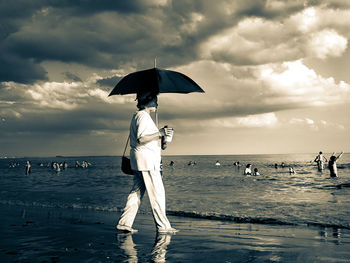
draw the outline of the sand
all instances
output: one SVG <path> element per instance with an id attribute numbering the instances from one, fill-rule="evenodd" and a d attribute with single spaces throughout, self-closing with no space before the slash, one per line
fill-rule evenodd
<path id="1" fill-rule="evenodd" d="M 1 217 L 0 244 L 1 262 L 350 262 L 350 230 L 344 229 L 323 228 L 312 226 L 288 226 L 225 222 L 213 220 L 197 219 L 174 216 L 169 216 L 172 225 L 181 231 L 173 235 L 156 235 L 153 219 L 150 214 L 138 214 L 134 226 L 139 232 L 133 235 L 117 232 L 114 227 L 120 212 L 101 211 L 82 209 L 74 209 L 31 207 L 26 207 L 11 205 L 0 205 Z"/>

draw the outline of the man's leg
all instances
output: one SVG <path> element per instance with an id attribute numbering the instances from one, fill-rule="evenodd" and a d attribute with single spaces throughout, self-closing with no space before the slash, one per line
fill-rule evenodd
<path id="1" fill-rule="evenodd" d="M 127 199 L 127 201 L 124 209 L 122 215 L 121 215 L 116 228 L 120 230 L 123 230 L 132 232 L 132 226 L 136 216 L 139 207 L 145 191 L 145 185 L 143 180 L 142 173 L 138 171 L 134 171 L 134 178 L 133 187 Z"/>
<path id="2" fill-rule="evenodd" d="M 149 198 L 152 209 L 153 215 L 156 225 L 157 229 L 160 230 L 171 229 L 171 225 L 166 215 L 165 195 L 165 191 L 161 176 L 159 171 L 142 171 L 142 173 L 145 185 Z"/>

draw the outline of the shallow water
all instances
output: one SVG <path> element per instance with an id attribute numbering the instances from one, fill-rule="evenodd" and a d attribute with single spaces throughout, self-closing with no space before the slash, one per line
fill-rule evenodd
<path id="1" fill-rule="evenodd" d="M 329 177 L 329 171 L 318 172 L 314 163 L 310 163 L 315 154 L 297 155 L 266 155 L 198 156 L 163 156 L 163 175 L 166 192 L 168 213 L 173 215 L 242 222 L 254 222 L 268 224 L 283 224 L 331 226 L 341 228 L 350 228 L 350 155 L 345 153 L 338 162 L 339 177 L 334 179 Z M 120 157 L 62 157 L 58 158 L 34 158 L 0 159 L 0 204 L 42 207 L 54 207 L 111 211 L 121 211 L 124 205 L 132 184 L 132 176 L 122 174 L 120 170 Z M 57 173 L 45 165 L 52 161 L 68 162 L 68 168 Z M 244 167 L 247 163 L 251 163 L 253 168 L 258 167 L 261 176 L 243 176 Z M 75 160 L 86 160 L 92 164 L 87 168 L 74 168 Z M 143 213 L 151 212 L 146 195 L 139 211 Z M 32 162 L 32 173 L 26 177 L 24 170 L 26 159 Z M 17 162 L 21 165 L 14 168 L 9 168 L 10 162 Z M 289 175 L 288 166 L 293 167 L 297 174 Z M 232 165 L 237 161 L 241 163 L 241 168 Z M 168 165 L 172 159 L 175 163 L 174 168 Z M 196 161 L 196 165 L 188 165 L 188 161 Z M 215 166 L 216 159 L 220 161 L 221 166 Z M 280 167 L 281 162 L 285 162 L 285 168 Z M 276 170 L 274 166 L 276 162 L 279 166 Z M 45 166 L 38 166 L 41 162 Z"/>

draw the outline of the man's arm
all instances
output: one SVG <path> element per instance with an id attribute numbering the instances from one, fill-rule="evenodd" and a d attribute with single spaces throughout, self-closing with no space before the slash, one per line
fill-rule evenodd
<path id="1" fill-rule="evenodd" d="M 159 132 L 158 132 L 151 134 L 145 135 L 137 139 L 138 143 L 143 144 L 147 143 L 154 140 L 158 140 L 163 136 L 160 130 Z"/>
<path id="2" fill-rule="evenodd" d="M 343 151 L 338 155 L 337 160 L 342 156 L 344 152 Z"/>

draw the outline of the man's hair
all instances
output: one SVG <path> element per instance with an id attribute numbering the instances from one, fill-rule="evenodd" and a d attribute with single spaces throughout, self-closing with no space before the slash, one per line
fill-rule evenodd
<path id="1" fill-rule="evenodd" d="M 142 110 L 148 107 L 157 107 L 158 105 L 157 100 L 157 96 L 153 95 L 149 95 L 141 98 L 136 99 L 138 100 L 137 107 L 140 110 Z"/>

